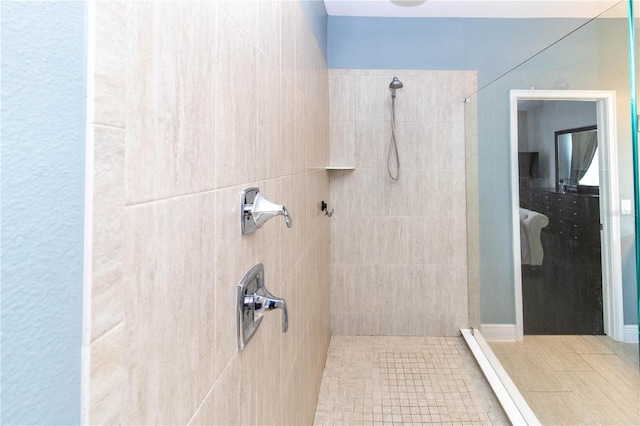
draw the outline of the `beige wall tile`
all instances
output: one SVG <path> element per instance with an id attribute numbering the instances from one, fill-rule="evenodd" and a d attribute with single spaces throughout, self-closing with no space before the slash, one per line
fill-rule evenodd
<path id="1" fill-rule="evenodd" d="M 312 136 L 311 120 L 309 107 L 306 97 L 300 90 L 296 88 L 295 93 L 295 138 L 293 144 L 294 155 L 292 173 L 304 173 L 307 169 L 307 163 L 308 159 L 307 155 L 308 141 Z"/>
<path id="2" fill-rule="evenodd" d="M 353 328 L 347 328 L 347 335 L 382 335 L 389 334 L 388 330 L 391 321 L 395 321 L 396 315 L 395 313 L 391 314 L 386 312 L 381 313 L 369 312 L 361 312 L 356 314 L 356 319 L 354 323 L 348 324 Z"/>
<path id="3" fill-rule="evenodd" d="M 90 104 L 88 110 L 90 114 L 87 118 L 88 123 L 92 123 L 124 128 L 126 119 L 125 99 L 126 95 L 126 76 L 125 69 L 127 50 L 127 9 L 126 2 L 118 1 L 103 1 L 92 3 L 92 7 L 87 11 L 94 14 L 93 19 L 95 23 L 95 34 L 88 40 L 94 42 L 95 46 L 87 46 L 94 53 L 92 68 L 95 72 L 94 75 L 88 76 L 92 81 L 94 90 L 93 99 L 89 99 Z"/>
<path id="4" fill-rule="evenodd" d="M 227 366 L 209 393 L 199 409 L 189 423 L 189 425 L 237 425 L 241 424 L 241 413 L 243 406 L 243 399 L 241 383 L 238 379 L 242 374 L 240 357 L 235 357 Z"/>
<path id="5" fill-rule="evenodd" d="M 436 117 L 439 107 L 436 95 L 439 89 L 447 94 L 447 88 L 437 88 L 437 72 L 422 72 L 422 74 L 410 74 L 399 71 L 395 74 L 403 82 L 404 88 L 398 91 L 395 102 L 396 110 L 396 122 L 408 121 L 413 122 L 440 122 Z M 386 80 L 390 82 L 394 75 L 388 74 Z"/>
<path id="6" fill-rule="evenodd" d="M 126 424 L 124 408 L 129 404 L 123 391 L 129 385 L 124 355 L 126 340 L 123 323 L 121 323 L 92 343 L 90 349 L 92 354 L 88 361 L 90 365 L 89 385 L 91 390 L 88 412 L 88 424 Z"/>
<path id="7" fill-rule="evenodd" d="M 332 333 L 457 336 L 461 326 L 468 324 L 467 223 L 464 123 L 459 121 L 458 108 L 463 108 L 462 95 L 475 81 L 472 74 L 458 72 L 371 70 L 330 70 L 330 92 L 332 127 L 331 142 L 339 144 L 352 123 L 343 121 L 355 110 L 355 172 L 331 172 L 332 202 L 337 214 L 331 220 L 331 253 L 332 275 Z M 391 105 L 388 85 L 395 74 L 405 84 L 396 97 L 396 136 L 401 162 L 400 180 L 394 181 L 387 176 L 387 156 L 391 133 Z M 332 154 L 343 155 L 341 147 L 331 146 Z"/>
<path id="8" fill-rule="evenodd" d="M 437 122 L 464 123 L 464 105 L 463 100 L 468 94 L 469 85 L 467 81 L 467 73 L 453 73 L 441 71 L 436 76 L 436 90 L 432 97 L 436 102 L 437 108 L 433 120 Z"/>
<path id="9" fill-rule="evenodd" d="M 93 236 L 92 284 L 91 295 L 91 341 L 102 335 L 122 321 L 124 316 L 121 294 L 123 290 L 122 276 L 123 264 L 123 245 L 122 222 L 124 199 L 124 130 L 105 126 L 91 126 L 87 131 L 92 131 L 93 149 Z"/>
<path id="10" fill-rule="evenodd" d="M 380 170 L 386 172 L 387 168 L 387 157 L 389 144 L 391 136 L 391 128 L 389 123 L 381 122 L 357 122 L 355 131 L 356 161 L 356 168 L 375 168 Z"/>
<path id="11" fill-rule="evenodd" d="M 229 125 L 229 119 L 217 126 L 213 112 L 214 98 L 214 83 L 229 76 L 225 73 L 217 77 L 214 64 L 225 62 L 215 55 L 216 27 L 216 6 L 210 3 L 178 2 L 135 2 L 128 4 L 130 20 L 129 32 L 128 87 L 125 159 L 126 194 L 128 203 L 136 203 L 214 188 L 215 160 L 226 152 L 215 153 L 215 129 Z M 182 31 L 186 25 L 191 31 Z"/>
<path id="12" fill-rule="evenodd" d="M 282 155 L 280 162 L 282 169 L 282 175 L 289 175 L 294 173 L 294 169 L 301 170 L 301 164 L 306 161 L 304 147 L 297 138 L 296 111 L 296 90 L 292 80 L 283 74 L 281 77 L 282 105 L 282 127 L 281 131 L 283 148 Z"/>
<path id="13" fill-rule="evenodd" d="M 255 43 L 257 39 L 258 28 L 258 6 L 259 2 L 252 0 L 217 0 L 218 5 L 225 15 L 226 15 Z"/>
<path id="14" fill-rule="evenodd" d="M 355 120 L 358 121 L 370 122 L 391 121 L 391 96 L 388 87 L 391 80 L 387 80 L 384 75 L 363 75 L 355 79 Z"/>
<path id="15" fill-rule="evenodd" d="M 345 280 L 345 270 L 348 266 L 344 264 L 332 264 L 331 267 L 330 277 L 331 289 L 331 311 L 335 313 L 347 312 L 351 311 L 353 306 L 355 306 L 353 285 Z"/>
<path id="16" fill-rule="evenodd" d="M 281 38 L 281 24 L 282 16 L 281 6 L 282 2 L 270 0 L 257 1 L 257 17 L 259 25 L 257 27 L 257 39 L 256 44 L 276 66 L 280 69 L 281 65 L 281 51 L 282 47 Z"/>
<path id="17" fill-rule="evenodd" d="M 297 350 L 299 344 L 298 340 L 297 331 L 300 327 L 301 323 L 297 315 L 297 308 L 294 293 L 297 282 L 297 275 L 296 271 L 292 270 L 283 278 L 282 288 L 279 295 L 287 301 L 289 312 L 289 330 L 280 336 L 280 371 L 283 376 L 281 380 L 285 381 L 290 373 L 290 369 L 295 359 Z"/>
<path id="18" fill-rule="evenodd" d="M 355 121 L 355 113 L 356 81 L 353 75 L 334 75 L 329 75 L 329 89 L 330 121 Z"/>
<path id="19" fill-rule="evenodd" d="M 141 424 L 156 423 L 184 423 L 188 421 L 214 382 L 214 366 L 218 355 L 210 349 L 214 347 L 214 330 L 224 328 L 229 322 L 216 323 L 214 296 L 215 258 L 214 243 L 217 239 L 215 221 L 216 202 L 214 193 L 205 193 L 176 199 L 126 209 L 124 218 L 126 234 L 124 280 L 127 284 L 125 308 L 127 349 L 127 370 L 130 381 L 127 398 L 130 402 L 128 422 Z"/>
<path id="20" fill-rule="evenodd" d="M 282 311 L 273 311 L 265 316 L 258 336 L 250 344 L 255 345 L 255 349 L 252 355 L 251 360 L 245 360 L 243 352 L 243 368 L 248 372 L 252 372 L 256 394 L 256 419 L 255 424 L 279 424 L 279 419 L 275 408 L 278 404 L 284 375 L 280 368 L 280 341 L 282 337 Z M 311 371 L 303 373 L 313 376 L 318 374 Z"/>
<path id="21" fill-rule="evenodd" d="M 121 32 L 98 29 L 96 45 L 104 59 L 95 77 L 106 87 L 123 78 L 124 96 L 117 98 L 117 87 L 102 100 L 106 127 L 94 129 L 101 146 L 96 149 L 96 191 L 94 266 L 92 326 L 96 339 L 88 349 L 90 358 L 97 361 L 89 390 L 88 418 L 101 423 L 149 424 L 292 424 L 311 423 L 330 334 L 330 221 L 319 209 L 320 200 L 330 201 L 328 172 L 311 168 L 326 166 L 329 160 L 329 81 L 325 62 L 297 2 L 218 2 L 187 2 L 99 4 L 105 28 L 123 27 Z M 282 312 L 267 313 L 257 334 L 243 352 L 238 352 L 236 337 L 236 283 L 252 265 L 264 263 L 266 285 L 274 295 L 286 298 L 290 311 L 290 330 L 282 334 Z M 239 190 L 257 185 L 269 200 L 286 205 L 293 215 L 294 228 L 286 228 L 283 218 L 276 217 L 251 236 L 241 236 L 239 218 Z M 109 115 L 119 112 L 126 118 L 120 124 Z M 243 411 L 240 399 L 247 397 L 251 408 Z"/>
<path id="22" fill-rule="evenodd" d="M 331 121 L 330 126 L 330 137 L 332 142 L 330 148 L 330 159 L 329 164 L 332 166 L 355 166 L 355 122 L 337 121 Z"/>
<path id="23" fill-rule="evenodd" d="M 296 87 L 305 97 L 309 95 L 310 79 L 311 61 L 310 57 L 312 53 L 309 43 L 312 40 L 309 38 L 314 36 L 307 31 L 307 25 L 304 21 L 300 7 L 296 7 L 294 12 L 296 16 L 295 23 L 295 36 L 296 40 L 295 57 L 295 83 Z"/>
<path id="24" fill-rule="evenodd" d="M 359 216 L 379 216 L 384 215 L 387 210 L 391 208 L 385 198 L 385 192 L 383 192 L 388 177 L 380 169 L 372 168 L 356 168 L 356 170 L 350 171 L 331 171 L 331 190 L 332 204 L 336 210 L 334 214 L 338 216 L 346 217 Z M 363 188 L 367 188 L 367 192 L 366 197 L 362 191 Z"/>
<path id="25" fill-rule="evenodd" d="M 329 165 L 329 144 L 326 142 L 329 138 L 329 132 L 326 123 L 310 103 L 308 103 L 307 112 L 310 121 L 309 125 L 310 131 L 306 140 L 307 166 L 307 170 L 314 170 L 324 168 Z"/>
<path id="26" fill-rule="evenodd" d="M 346 263 L 355 263 L 358 255 L 357 251 L 358 247 L 357 242 L 349 235 L 353 232 L 352 227 L 357 225 L 357 221 L 350 217 L 344 217 L 336 216 L 331 218 L 331 242 L 332 246 L 331 253 L 331 264 Z"/>
<path id="27" fill-rule="evenodd" d="M 217 75 L 215 79 L 216 89 L 215 105 L 216 127 L 216 155 L 215 160 L 216 184 L 218 188 L 251 181 L 256 179 L 256 138 L 257 98 L 256 47 L 242 30 L 224 14 L 218 14 L 216 59 Z"/>
<path id="28" fill-rule="evenodd" d="M 286 284 L 290 286 L 286 293 L 290 294 L 289 299 L 291 301 L 289 311 L 289 325 L 291 334 L 298 343 L 296 350 L 296 358 L 300 355 L 300 345 L 307 329 L 308 313 L 307 307 L 308 303 L 307 295 L 309 290 L 313 285 L 313 281 L 309 275 L 309 258 L 308 253 L 306 250 L 295 265 L 291 278 Z"/>
<path id="29" fill-rule="evenodd" d="M 246 169 L 255 168 L 256 179 L 266 179 L 280 176 L 283 172 L 283 166 L 282 161 L 285 149 L 282 134 L 282 117 L 285 112 L 282 108 L 281 74 L 277 66 L 261 52 L 257 53 L 257 92 L 256 96 L 257 106 L 257 134 L 254 163 L 244 165 Z"/>
<path id="30" fill-rule="evenodd" d="M 440 151 L 448 151 L 451 147 L 443 140 L 434 138 L 434 126 L 430 123 L 410 121 L 412 122 L 397 122 L 395 126 L 396 140 L 400 156 L 402 170 L 411 169 L 435 169 L 437 166 L 437 157 Z M 386 123 L 385 128 L 390 128 L 390 123 Z M 387 139 L 386 146 L 390 143 Z"/>
<path id="31" fill-rule="evenodd" d="M 331 335 L 356 335 L 357 325 L 357 318 L 359 314 L 354 312 L 331 312 Z"/>
<path id="32" fill-rule="evenodd" d="M 280 38 L 281 46 L 281 70 L 287 77 L 291 79 L 291 86 L 293 87 L 295 83 L 296 51 L 296 45 L 297 37 L 291 35 L 296 34 L 297 9 L 299 6 L 294 2 L 280 2 L 281 24 Z"/>

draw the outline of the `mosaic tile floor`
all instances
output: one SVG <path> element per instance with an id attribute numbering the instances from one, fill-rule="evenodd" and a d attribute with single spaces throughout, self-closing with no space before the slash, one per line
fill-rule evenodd
<path id="1" fill-rule="evenodd" d="M 314 425 L 411 425 L 438 424 L 473 425 L 510 424 L 464 341 L 462 337 L 397 337 L 375 336 L 332 336 L 315 415 Z"/>

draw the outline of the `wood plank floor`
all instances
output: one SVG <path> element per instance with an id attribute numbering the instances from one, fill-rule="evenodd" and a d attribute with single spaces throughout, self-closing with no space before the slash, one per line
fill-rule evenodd
<path id="1" fill-rule="evenodd" d="M 490 346 L 506 371 L 543 425 L 640 425 L 640 372 L 638 354 L 638 344 L 627 344 L 616 342 L 605 336 L 540 336 L 526 335 L 523 342 L 489 342 Z"/>

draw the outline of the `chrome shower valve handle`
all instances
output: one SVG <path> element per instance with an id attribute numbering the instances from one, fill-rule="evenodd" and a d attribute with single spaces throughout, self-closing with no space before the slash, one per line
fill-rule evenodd
<path id="1" fill-rule="evenodd" d="M 291 216 L 285 206 L 276 204 L 269 201 L 261 195 L 259 188 L 252 187 L 246 189 L 241 192 L 241 224 L 242 234 L 251 234 L 264 225 L 270 218 L 283 214 L 287 228 L 291 228 L 293 224 Z"/>
<path id="2" fill-rule="evenodd" d="M 283 311 L 282 316 L 282 332 L 285 333 L 288 329 L 288 314 L 286 302 L 284 299 L 275 297 L 264 287 L 260 287 L 253 295 L 245 297 L 245 308 L 253 309 L 254 317 L 254 321 L 263 317 L 265 313 L 273 310 L 280 309 Z"/>
<path id="3" fill-rule="evenodd" d="M 282 332 L 285 333 L 288 329 L 288 313 L 286 299 L 275 297 L 269 292 L 265 286 L 264 277 L 264 268 L 263 264 L 257 264 L 252 267 L 243 277 L 238 284 L 237 291 L 237 333 L 238 349 L 242 350 L 257 331 L 266 313 L 275 310 L 282 310 Z"/>

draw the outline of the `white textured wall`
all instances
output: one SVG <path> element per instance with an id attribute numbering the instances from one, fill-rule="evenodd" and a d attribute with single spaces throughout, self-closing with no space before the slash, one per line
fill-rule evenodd
<path id="1" fill-rule="evenodd" d="M 463 97 L 476 89 L 475 72 L 383 70 L 330 70 L 331 134 L 331 165 L 354 166 L 354 171 L 331 171 L 331 207 L 336 209 L 331 221 L 331 303 L 332 333 L 351 335 L 457 335 L 461 327 L 468 326 L 467 234 L 464 111 Z M 388 85 L 395 75 L 405 84 L 396 97 L 396 133 L 401 164 L 400 181 L 393 181 L 387 174 L 387 154 L 391 131 L 391 100 Z"/>
<path id="2" fill-rule="evenodd" d="M 312 420 L 329 338 L 329 223 L 319 210 L 320 201 L 329 197 L 329 178 L 323 169 L 329 156 L 328 83 L 326 64 L 297 1 L 193 2 L 96 2 L 90 10 L 90 66 L 94 66 L 91 128 L 92 232 L 93 261 L 87 285 L 85 352 L 85 422 L 92 423 L 161 424 L 309 424 Z M 248 347 L 238 353 L 236 338 L 236 285 L 251 265 L 264 262 L 267 288 L 289 302 L 289 332 L 281 334 L 281 312 L 269 313 Z M 294 227 L 288 230 L 282 217 L 274 218 L 252 236 L 240 235 L 239 191 L 257 185 L 269 200 L 286 205 L 293 217 Z"/>

